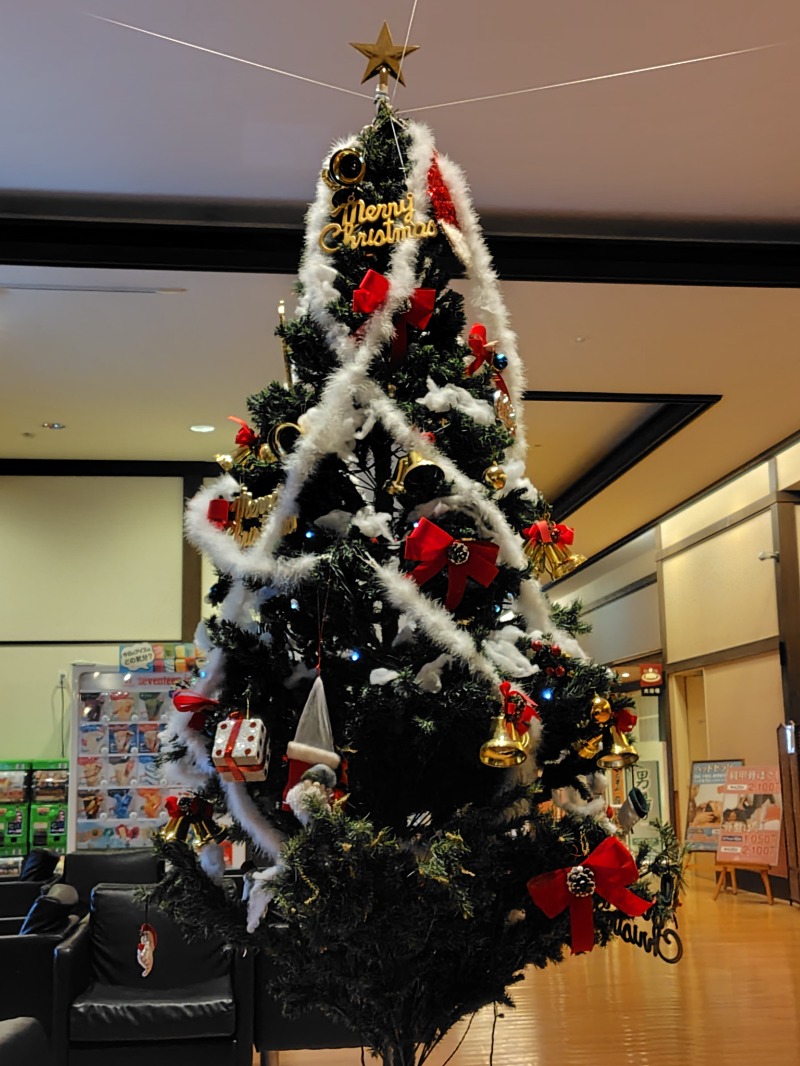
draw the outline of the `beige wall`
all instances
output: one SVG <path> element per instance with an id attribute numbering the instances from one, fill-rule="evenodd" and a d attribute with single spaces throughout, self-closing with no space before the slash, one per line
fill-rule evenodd
<path id="1" fill-rule="evenodd" d="M 116 661 L 118 643 L 139 640 L 179 640 L 181 617 L 183 482 L 177 478 L 46 478 L 0 477 L 0 642 L 0 675 L 4 679 L 0 688 L 0 759 L 59 757 L 61 748 L 59 671 L 65 671 L 69 679 L 73 660 Z"/>
<path id="2" fill-rule="evenodd" d="M 668 662 L 675 662 L 708 654 L 777 635 L 778 625 L 774 563 L 758 559 L 759 552 L 772 550 L 773 541 L 770 514 L 766 511 L 662 561 L 662 577 Z"/>

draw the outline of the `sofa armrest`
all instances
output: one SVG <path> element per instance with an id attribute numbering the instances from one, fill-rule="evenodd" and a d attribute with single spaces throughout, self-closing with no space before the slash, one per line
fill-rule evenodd
<path id="1" fill-rule="evenodd" d="M 35 899 L 40 895 L 45 882 L 16 881 L 0 882 L 0 917 L 6 918 L 18 916 L 23 917 L 27 914 Z"/>
<path id="2" fill-rule="evenodd" d="M 52 1016 L 52 979 L 54 951 L 60 939 L 52 934 L 22 936 L 18 935 L 0 936 L 0 972 L 2 976 L 3 995 L 0 999 L 0 1019 L 28 1016 L 37 1018 L 49 1033 Z"/>
<path id="3" fill-rule="evenodd" d="M 53 977 L 53 1000 L 52 1043 L 55 1062 L 62 1064 L 67 1062 L 70 1008 L 75 998 L 88 987 L 92 977 L 91 958 L 91 942 L 88 915 L 76 927 L 56 948 L 55 953 Z"/>

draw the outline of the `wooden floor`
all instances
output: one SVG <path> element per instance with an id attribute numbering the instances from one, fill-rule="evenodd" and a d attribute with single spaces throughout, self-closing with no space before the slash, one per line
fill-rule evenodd
<path id="1" fill-rule="evenodd" d="M 677 965 L 669 965 L 620 940 L 606 949 L 573 958 L 544 971 L 531 971 L 515 991 L 516 1010 L 506 1011 L 497 1023 L 494 1066 L 703 1066 L 721 1063 L 761 1066 L 796 1066 L 800 1061 L 800 908 L 778 900 L 770 907 L 762 896 L 740 891 L 736 897 L 727 893 L 712 901 L 714 885 L 711 870 L 690 871 L 690 889 L 679 915 L 685 958 Z M 486 1066 L 489 1061 L 492 1008 L 477 1015 L 462 1046 L 451 1060 L 452 1066 Z M 360 1066 L 359 1050 L 281 1052 L 279 1066 Z M 464 1030 L 462 1023 L 428 1061 L 431 1066 L 442 1066 Z"/>

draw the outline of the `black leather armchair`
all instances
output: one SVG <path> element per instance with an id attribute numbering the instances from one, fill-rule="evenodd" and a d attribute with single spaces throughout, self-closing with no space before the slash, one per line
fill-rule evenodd
<path id="1" fill-rule="evenodd" d="M 153 884 L 159 881 L 163 874 L 163 864 L 149 848 L 113 851 L 80 851 L 70 852 L 65 856 L 62 880 L 76 889 L 79 897 L 79 914 L 88 913 L 92 889 L 99 884 L 123 884 L 130 885 Z"/>
<path id="2" fill-rule="evenodd" d="M 157 908 L 146 909 L 136 897 L 136 886 L 98 885 L 93 891 L 89 919 L 56 948 L 53 1041 L 57 1066 L 140 1066 L 145 1057 L 149 1066 L 169 1066 L 188 1061 L 194 1066 L 250 1066 L 252 1054 L 253 1013 L 253 979 L 252 955 L 225 954 L 219 941 L 187 942 L 179 929 Z M 158 938 L 152 971 L 144 978 L 136 959 L 139 928 L 146 920 L 154 929 Z"/>

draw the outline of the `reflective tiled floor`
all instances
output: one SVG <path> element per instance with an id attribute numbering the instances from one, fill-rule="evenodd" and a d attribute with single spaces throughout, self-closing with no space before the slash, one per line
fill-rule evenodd
<path id="1" fill-rule="evenodd" d="M 712 1063 L 796 1066 L 800 1061 L 800 909 L 778 900 L 770 908 L 763 896 L 742 892 L 712 900 L 713 884 L 708 866 L 690 874 L 690 889 L 679 917 L 685 953 L 681 963 L 671 966 L 619 940 L 606 949 L 570 959 L 545 971 L 531 971 L 515 991 L 516 1008 L 497 1020 L 494 1066 L 705 1066 Z M 466 1038 L 451 1062 L 453 1066 L 488 1066 L 493 1011 L 489 1008 L 476 1017 Z M 359 1066 L 359 1050 L 280 1053 L 280 1066 Z M 442 1066 L 463 1032 L 461 1024 L 429 1059 L 429 1066 Z"/>

